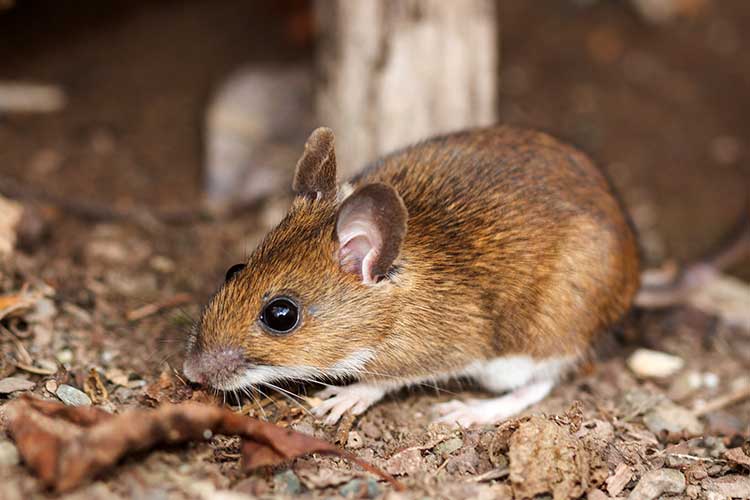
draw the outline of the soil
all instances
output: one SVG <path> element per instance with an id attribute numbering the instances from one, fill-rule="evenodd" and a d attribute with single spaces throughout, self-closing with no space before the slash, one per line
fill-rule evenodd
<path id="1" fill-rule="evenodd" d="M 631 315 L 622 331 L 603 336 L 598 360 L 573 375 L 524 415 L 549 415 L 480 428 L 454 430 L 431 424 L 431 405 L 454 398 L 483 397 L 466 383 L 439 389 L 418 387 L 389 398 L 343 428 L 324 426 L 306 413 L 300 402 L 279 392 L 261 408 L 254 401 L 226 401 L 241 411 L 337 442 L 396 475 L 409 489 L 403 498 L 519 497 L 575 498 L 598 488 L 603 498 L 627 496 L 649 471 L 680 471 L 688 483 L 680 495 L 699 499 L 721 487 L 742 487 L 749 471 L 737 449 L 750 435 L 750 402 L 742 401 L 699 416 L 700 432 L 654 431 L 653 420 L 669 401 L 686 410 L 745 387 L 750 359 L 750 331 L 688 306 Z M 711 249 L 744 209 L 749 188 L 750 72 L 750 4 L 744 0 L 713 1 L 699 16 L 665 25 L 648 24 L 623 2 L 523 1 L 503 2 L 501 120 L 538 127 L 570 141 L 591 154 L 609 174 L 638 226 L 648 264 L 687 260 Z M 306 60 L 313 55 L 305 2 L 94 2 L 68 3 L 28 0 L 0 13 L 0 79 L 39 81 L 60 85 L 68 95 L 65 109 L 53 114 L 0 116 L 0 175 L 47 193 L 126 209 L 145 206 L 154 211 L 201 206 L 202 118 L 211 89 L 239 65 Z M 155 385 L 169 377 L 178 385 L 184 336 L 230 265 L 240 262 L 285 210 L 289 199 L 282 194 L 230 218 L 161 225 L 85 221 L 58 207 L 21 199 L 29 212 L 19 250 L 0 269 L 0 295 L 19 292 L 25 284 L 36 296 L 35 312 L 2 321 L 0 377 L 19 377 L 35 382 L 34 394 L 54 399 L 54 387 L 64 383 L 82 389 L 92 367 L 100 373 L 108 395 L 97 404 L 110 412 L 156 404 Z M 64 498 L 196 498 L 396 496 L 388 487 L 339 459 L 315 456 L 296 460 L 291 465 L 245 474 L 238 465 L 238 439 L 217 436 L 206 442 L 131 457 L 111 472 Z M 0 498 L 10 499 L 51 497 L 13 456 L 11 443 L 0 438 Z M 639 378 L 625 364 L 631 352 L 641 346 L 680 356 L 686 367 L 660 380 Z M 175 299 L 175 306 L 132 320 L 138 308 Z M 15 367 L 24 353 L 41 374 Z M 750 280 L 750 261 L 731 270 L 738 276 Z M 555 480 L 560 457 L 572 457 Z M 527 474 L 517 466 L 535 456 Z M 17 396 L 0 394 L 0 406 Z M 534 434 L 546 436 L 546 444 L 532 441 Z"/>

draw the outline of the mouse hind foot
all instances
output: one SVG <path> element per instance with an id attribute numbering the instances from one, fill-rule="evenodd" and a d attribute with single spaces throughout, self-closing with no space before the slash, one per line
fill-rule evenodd
<path id="1" fill-rule="evenodd" d="M 470 399 L 465 401 L 455 400 L 435 405 L 435 409 L 441 416 L 435 421 L 466 427 L 473 425 L 490 424 L 505 420 L 521 412 L 532 405 L 544 399 L 555 385 L 554 378 L 537 381 L 516 389 L 500 397 L 488 399 Z"/>

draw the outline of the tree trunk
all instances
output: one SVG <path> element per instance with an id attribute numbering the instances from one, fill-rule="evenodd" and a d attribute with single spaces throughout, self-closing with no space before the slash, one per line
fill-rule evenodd
<path id="1" fill-rule="evenodd" d="M 340 178 L 346 178 L 379 155 L 435 134 L 495 122 L 498 72 L 498 35 L 496 2 L 492 0 L 316 0 L 316 12 L 320 33 L 317 59 L 318 73 L 316 104 L 319 124 L 331 127 L 335 133 Z"/>

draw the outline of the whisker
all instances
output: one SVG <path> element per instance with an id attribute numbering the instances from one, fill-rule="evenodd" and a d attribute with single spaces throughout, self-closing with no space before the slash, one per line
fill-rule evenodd
<path id="1" fill-rule="evenodd" d="M 261 405 L 259 401 L 252 392 L 252 391 L 245 387 L 240 388 L 244 393 L 250 397 L 252 401 L 259 409 L 264 419 L 264 420 L 268 420 L 267 416 L 262 405 Z"/>
<path id="2" fill-rule="evenodd" d="M 304 412 L 312 417 L 312 414 L 301 404 L 294 398 L 298 398 L 300 401 L 305 402 L 302 398 L 280 387 L 273 384 L 266 382 L 261 383 L 279 392 L 284 396 L 291 402 L 297 406 Z"/>

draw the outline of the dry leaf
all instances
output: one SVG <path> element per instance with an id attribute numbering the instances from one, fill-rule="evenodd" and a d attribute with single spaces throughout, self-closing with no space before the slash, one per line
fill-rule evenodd
<path id="1" fill-rule="evenodd" d="M 83 385 L 85 394 L 86 393 L 94 404 L 101 404 L 109 399 L 109 394 L 98 373 L 95 369 L 92 368 Z"/>
<path id="2" fill-rule="evenodd" d="M 544 417 L 534 416 L 520 424 L 509 440 L 510 479 L 515 495 L 521 498 L 530 498 L 541 493 L 551 493 L 555 500 L 561 500 L 578 498 L 592 488 L 601 484 L 607 476 L 606 467 L 600 458 L 586 449 L 583 443 L 572 435 L 569 428 Z"/>
<path id="3" fill-rule="evenodd" d="M 112 415 L 93 407 L 68 407 L 57 402 L 45 401 L 25 396 L 7 405 L 6 414 L 9 432 L 25 462 L 47 486 L 59 492 L 70 490 L 114 465 L 127 454 L 146 451 L 160 444 L 173 444 L 210 439 L 213 434 L 236 435 L 243 437 L 242 462 L 246 470 L 275 465 L 300 456 L 315 453 L 338 455 L 389 481 L 399 491 L 404 487 L 386 473 L 363 461 L 354 455 L 331 444 L 297 432 L 236 414 L 228 409 L 187 402 L 179 405 L 166 404 L 155 410 L 132 410 L 119 415 Z"/>

